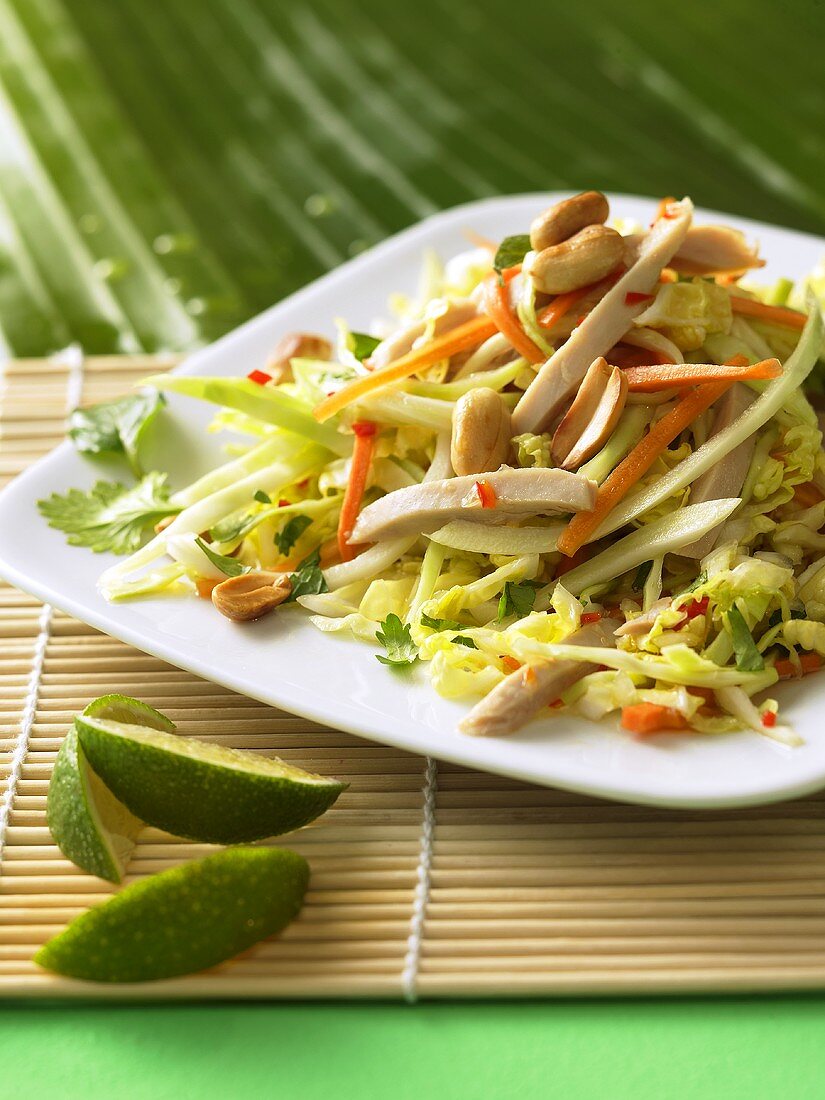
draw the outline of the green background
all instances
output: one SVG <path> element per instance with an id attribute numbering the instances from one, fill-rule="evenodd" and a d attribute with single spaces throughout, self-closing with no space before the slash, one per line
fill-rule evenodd
<path id="1" fill-rule="evenodd" d="M 813 1100 L 822 1096 L 825 1062 L 821 1001 L 799 997 L 757 1001 L 719 998 L 663 1002 L 644 1001 L 418 1005 L 279 1005 L 189 1006 L 51 1009 L 35 1007 L 0 1012 L 1 1092 L 11 1100 L 42 1100 L 46 1097 L 128 1098 L 132 1100 L 201 1100 L 269 1097 L 292 1100 L 507 1100 L 557 1097 L 566 1100 Z"/>
<path id="2" fill-rule="evenodd" d="M 0 0 L 0 342 L 17 355 L 39 355 L 76 340 L 91 352 L 191 347 L 213 338 L 345 258 L 438 208 L 498 193 L 585 186 L 659 195 L 689 193 L 698 203 L 815 231 L 825 231 L 825 92 L 821 59 L 822 3 L 749 0 L 664 4 L 661 0 L 507 5 L 489 0 L 316 0 Z M 261 1005 L 140 1007 L 12 1006 L 0 1010 L 0 1094 L 13 1098 L 256 1096 L 369 1098 L 565 1096 L 578 1097 L 819 1097 L 825 1065 L 822 999 L 799 997 L 469 1005 Z"/>

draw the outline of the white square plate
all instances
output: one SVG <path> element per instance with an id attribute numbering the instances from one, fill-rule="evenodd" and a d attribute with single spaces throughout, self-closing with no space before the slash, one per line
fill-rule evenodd
<path id="1" fill-rule="evenodd" d="M 472 701 L 445 701 L 435 694 L 422 667 L 400 675 L 379 664 L 368 645 L 320 633 L 299 613 L 274 615 L 252 624 L 236 625 L 217 615 L 209 603 L 195 598 L 159 598 L 110 606 L 97 591 L 95 582 L 112 557 L 68 546 L 60 532 L 49 529 L 35 507 L 36 500 L 73 486 L 86 487 L 107 472 L 65 443 L 18 478 L 0 497 L 0 572 L 8 581 L 99 629 L 160 658 L 261 701 L 380 742 L 489 771 L 615 799 L 677 807 L 737 806 L 794 797 L 825 785 L 825 741 L 821 705 L 825 675 L 779 689 L 784 713 L 806 741 L 792 750 L 752 733 L 710 737 L 669 734 L 640 744 L 618 729 L 615 721 L 598 725 L 560 715 L 542 719 L 509 739 L 475 739 L 459 734 L 455 725 Z M 427 219 L 343 266 L 187 360 L 181 373 L 231 375 L 262 367 L 276 341 L 289 330 L 332 331 L 333 318 L 343 316 L 358 329 L 385 313 L 388 292 L 414 290 L 424 249 L 433 248 L 446 258 L 467 247 L 466 227 L 493 239 L 524 230 L 532 218 L 559 194 L 512 196 L 468 204 Z M 202 430 L 215 410 L 187 398 L 172 397 L 166 417 L 165 453 L 152 456 L 178 488 L 218 459 L 217 442 Z M 722 220 L 759 239 L 769 264 L 763 278 L 803 277 L 825 252 L 823 239 L 698 209 L 697 220 Z M 612 200 L 612 213 L 648 223 L 655 201 L 619 195 Z"/>

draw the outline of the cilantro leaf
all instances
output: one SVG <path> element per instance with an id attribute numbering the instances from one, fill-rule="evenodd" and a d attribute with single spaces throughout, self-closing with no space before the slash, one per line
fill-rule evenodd
<path id="1" fill-rule="evenodd" d="M 162 394 L 153 388 L 115 400 L 73 410 L 69 420 L 68 434 L 79 452 L 86 454 L 124 454 L 136 476 L 143 476 L 138 454 L 140 444 L 146 429 L 166 402 Z"/>
<path id="2" fill-rule="evenodd" d="M 803 620 L 807 618 L 805 607 L 801 604 L 795 604 L 790 606 L 790 620 Z M 771 615 L 768 622 L 770 627 L 777 626 L 783 622 L 783 615 L 781 609 L 776 609 Z"/>
<path id="3" fill-rule="evenodd" d="M 466 629 L 464 625 L 455 620 L 438 618 L 431 617 L 423 612 L 420 617 L 420 621 L 422 625 L 436 631 L 453 630 L 459 630 Z"/>
<path id="4" fill-rule="evenodd" d="M 533 610 L 536 598 L 536 586 L 531 582 L 516 583 L 507 581 L 505 585 L 499 603 L 497 619 L 499 621 L 512 614 L 516 615 L 520 618 L 525 616 Z"/>
<path id="5" fill-rule="evenodd" d="M 251 567 L 242 563 L 235 558 L 222 555 L 213 550 L 199 537 L 194 540 L 198 546 L 210 561 L 215 566 L 228 577 L 236 577 L 251 571 Z"/>
<path id="6" fill-rule="evenodd" d="M 450 640 L 455 644 L 459 644 L 472 649 L 478 649 L 478 647 L 472 638 L 465 636 L 455 636 Z"/>
<path id="7" fill-rule="evenodd" d="M 130 488 L 118 482 L 97 481 L 90 490 L 70 489 L 63 495 L 56 493 L 38 503 L 38 509 L 51 526 L 66 533 L 68 544 L 87 547 L 97 552 L 109 551 L 120 554 L 132 553 L 140 545 L 146 528 L 152 526 L 165 517 L 176 514 L 180 509 L 169 505 L 166 474 L 154 472 L 149 474 L 137 485 Z"/>
<path id="8" fill-rule="evenodd" d="M 257 490 L 254 494 L 253 498 L 256 502 L 264 504 L 271 504 L 272 502 L 271 498 L 265 491 L 261 490 Z"/>
<path id="9" fill-rule="evenodd" d="M 287 602 L 293 602 L 300 596 L 323 593 L 328 591 L 328 587 L 320 566 L 320 549 L 316 549 L 301 562 L 297 570 L 290 577 L 292 589 Z"/>
<path id="10" fill-rule="evenodd" d="M 243 510 L 233 513 L 217 523 L 209 531 L 212 542 L 225 543 L 238 541 L 252 531 L 263 521 L 278 512 L 277 505 L 263 510 L 251 511 Z"/>
<path id="11" fill-rule="evenodd" d="M 727 613 L 727 621 L 730 629 L 732 642 L 736 659 L 736 667 L 741 671 L 760 671 L 764 669 L 764 660 L 755 643 L 743 616 L 734 604 Z"/>
<path id="12" fill-rule="evenodd" d="M 287 555 L 301 536 L 312 523 L 312 519 L 308 516 L 299 514 L 290 519 L 280 531 L 275 534 L 274 539 L 275 544 L 282 555 Z"/>
<path id="13" fill-rule="evenodd" d="M 396 614 L 390 613 L 381 624 L 383 630 L 376 631 L 376 639 L 383 645 L 387 652 L 386 656 L 378 654 L 376 656 L 381 663 L 396 667 L 404 667 L 412 665 L 418 658 L 418 651 L 411 637 L 410 624 L 403 624 Z"/>
<path id="14" fill-rule="evenodd" d="M 367 334 L 352 331 L 348 334 L 346 342 L 348 350 L 361 362 L 372 354 L 381 342 L 380 340 Z"/>
<path id="15" fill-rule="evenodd" d="M 633 591 L 639 591 L 643 590 L 646 582 L 651 571 L 653 564 L 652 560 L 640 564 L 635 575 L 631 586 Z"/>
<path id="16" fill-rule="evenodd" d="M 522 262 L 526 253 L 532 249 L 529 234 L 520 234 L 507 237 L 502 240 L 496 252 L 493 263 L 494 269 L 499 273 L 506 269 Z"/>

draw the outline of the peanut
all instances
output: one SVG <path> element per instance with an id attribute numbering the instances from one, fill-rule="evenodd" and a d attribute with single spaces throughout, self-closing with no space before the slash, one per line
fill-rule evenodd
<path id="1" fill-rule="evenodd" d="M 293 587 L 288 575 L 267 571 L 254 571 L 230 578 L 216 585 L 212 592 L 212 601 L 217 610 L 234 621 L 252 621 L 270 612 L 288 598 Z"/>
<path id="2" fill-rule="evenodd" d="M 332 357 L 332 345 L 326 338 L 317 335 L 294 332 L 283 337 L 276 346 L 267 364 L 267 371 L 277 383 L 293 381 L 291 362 L 292 358 L 308 358 L 329 361 Z"/>
<path id="3" fill-rule="evenodd" d="M 497 470 L 507 460 L 511 438 L 511 422 L 510 411 L 500 395 L 492 389 L 482 387 L 471 390 L 458 399 L 454 408 L 452 420 L 451 455 L 454 472 L 460 476 Z"/>
<path id="4" fill-rule="evenodd" d="M 532 223 L 530 229 L 530 237 L 532 248 L 538 252 L 568 239 L 576 233 L 587 226 L 604 223 L 609 215 L 609 204 L 605 196 L 599 191 L 586 191 L 559 202 L 543 211 Z"/>
<path id="5" fill-rule="evenodd" d="M 568 240 L 527 256 L 524 266 L 524 272 L 532 277 L 538 290 L 550 294 L 566 293 L 594 283 L 614 271 L 622 259 L 624 250 L 623 238 L 616 231 L 601 225 L 593 225 L 581 230 Z"/>

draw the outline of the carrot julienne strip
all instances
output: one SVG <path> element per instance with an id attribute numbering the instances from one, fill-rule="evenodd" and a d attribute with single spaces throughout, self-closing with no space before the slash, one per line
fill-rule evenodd
<path id="1" fill-rule="evenodd" d="M 674 387 L 683 387 L 727 380 L 764 380 L 776 378 L 783 372 L 778 359 L 771 358 L 754 364 L 736 364 L 728 363 L 724 365 L 683 363 L 676 364 L 644 365 L 625 368 L 629 392 L 653 392 Z"/>
<path id="2" fill-rule="evenodd" d="M 614 272 L 598 282 L 558 295 L 546 306 L 537 313 L 537 319 L 541 327 L 550 329 L 564 316 L 583 298 L 592 293 L 600 291 L 605 292 L 619 279 L 626 269 L 624 264 L 620 264 Z"/>
<path id="3" fill-rule="evenodd" d="M 743 297 L 739 295 L 730 295 L 730 301 L 733 312 L 745 316 L 749 316 L 789 327 L 803 329 L 807 321 L 807 315 L 784 307 L 768 305 L 758 300 Z"/>
<path id="4" fill-rule="evenodd" d="M 338 531 L 338 546 L 342 561 L 350 561 L 355 555 L 355 549 L 348 541 L 358 515 L 366 486 L 375 447 L 375 425 L 370 422 L 363 422 L 356 426 L 354 444 L 349 477 L 339 518 Z M 368 431 L 367 424 L 374 430 Z"/>
<path id="5" fill-rule="evenodd" d="M 639 736 L 644 736 L 667 730 L 672 731 L 683 730 L 689 728 L 688 724 L 684 716 L 677 710 L 657 704 L 645 702 L 626 706 L 622 708 L 621 726 Z"/>
<path id="6" fill-rule="evenodd" d="M 566 555 L 572 555 L 581 547 L 612 510 L 644 475 L 672 441 L 733 384 L 732 380 L 708 383 L 690 391 L 682 398 L 673 410 L 656 423 L 598 489 L 594 509 L 589 512 L 580 512 L 571 519 L 558 541 L 557 550 Z"/>
<path id="7" fill-rule="evenodd" d="M 392 383 L 403 380 L 420 370 L 460 352 L 476 346 L 496 333 L 497 327 L 491 319 L 485 315 L 475 318 L 430 341 L 424 346 L 414 349 L 388 366 L 367 375 L 361 376 L 328 397 L 313 410 L 314 417 L 320 422 L 324 422 L 354 402 Z"/>
<path id="8" fill-rule="evenodd" d="M 484 287 L 484 308 L 498 330 L 529 363 L 545 362 L 547 356 L 527 335 L 511 309 L 507 284 L 517 272 L 518 268 L 510 268 L 503 272 L 501 280 L 496 274 L 487 277 Z"/>
<path id="9" fill-rule="evenodd" d="M 792 679 L 812 673 L 822 668 L 823 660 L 818 654 L 811 652 L 804 652 L 798 655 L 798 665 L 789 659 L 781 659 L 775 662 L 775 668 L 780 680 Z"/>

